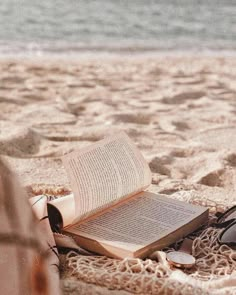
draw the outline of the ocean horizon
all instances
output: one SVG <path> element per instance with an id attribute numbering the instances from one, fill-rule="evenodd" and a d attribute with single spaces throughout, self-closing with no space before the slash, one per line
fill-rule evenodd
<path id="1" fill-rule="evenodd" d="M 1 0 L 0 7 L 0 55 L 72 55 L 80 53 L 171 53 L 182 52 L 196 54 L 200 53 L 219 54 L 234 54 L 236 47 L 236 1 L 227 0 L 223 1 L 212 0 L 208 1 L 181 0 L 177 1 L 172 0 L 167 1 L 139 0 L 135 1 L 89 0 L 73 0 L 69 1 L 57 0 L 42 0 L 38 2 L 30 0 Z"/>

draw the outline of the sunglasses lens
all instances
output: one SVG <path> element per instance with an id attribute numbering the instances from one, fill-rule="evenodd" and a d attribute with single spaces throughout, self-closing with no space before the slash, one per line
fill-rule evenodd
<path id="1" fill-rule="evenodd" d="M 219 221 L 220 223 L 230 221 L 228 220 L 236 219 L 236 207 L 235 207 L 231 210 L 230 210 L 225 214 L 223 214 L 223 215 L 220 219 Z"/>
<path id="2" fill-rule="evenodd" d="M 236 217 L 236 208 L 234 211 L 230 212 L 228 212 L 230 213 L 226 216 L 225 221 L 227 221 L 231 219 L 235 219 Z"/>
<path id="3" fill-rule="evenodd" d="M 236 223 L 235 223 L 227 229 L 225 231 L 222 235 L 220 241 L 221 239 L 221 243 L 232 243 L 232 242 L 236 243 Z"/>

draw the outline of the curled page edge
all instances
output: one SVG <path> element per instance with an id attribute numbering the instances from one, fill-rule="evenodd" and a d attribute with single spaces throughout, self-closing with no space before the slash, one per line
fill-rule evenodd
<path id="1" fill-rule="evenodd" d="M 62 227 L 64 228 L 72 224 L 76 217 L 75 210 L 75 201 L 74 194 L 70 194 L 65 196 L 48 202 L 48 203 L 58 210 L 61 216 L 62 220 Z"/>

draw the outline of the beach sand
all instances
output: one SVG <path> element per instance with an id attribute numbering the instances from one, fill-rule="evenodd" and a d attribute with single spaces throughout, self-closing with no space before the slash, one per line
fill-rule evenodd
<path id="1" fill-rule="evenodd" d="M 123 130 L 134 140 L 148 162 L 153 173 L 153 182 L 150 190 L 187 198 L 187 192 L 201 196 L 203 200 L 222 201 L 228 200 L 231 205 L 236 203 L 236 57 L 188 57 L 152 56 L 88 57 L 82 56 L 75 59 L 38 58 L 34 59 L 1 59 L 0 64 L 0 155 L 4 156 L 18 174 L 23 185 L 29 189 L 40 192 L 40 184 L 46 184 L 71 189 L 60 157 L 67 152 L 86 146 L 116 131 Z"/>

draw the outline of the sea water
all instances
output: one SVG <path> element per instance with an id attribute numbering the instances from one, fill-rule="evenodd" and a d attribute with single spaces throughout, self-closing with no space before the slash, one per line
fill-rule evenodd
<path id="1" fill-rule="evenodd" d="M 132 52 L 163 51 L 168 52 L 185 51 L 194 52 L 209 51 L 213 52 L 226 51 L 234 52 L 236 48 L 236 0 L 103 0 L 0 0 L 0 54 L 32 53 L 67 54 L 81 52 Z"/>

